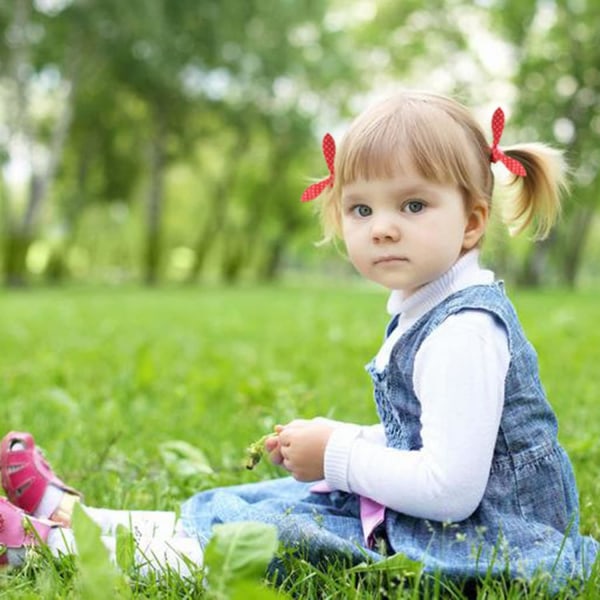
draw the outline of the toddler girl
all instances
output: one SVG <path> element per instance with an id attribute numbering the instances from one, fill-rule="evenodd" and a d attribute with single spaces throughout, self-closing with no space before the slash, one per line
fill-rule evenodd
<path id="1" fill-rule="evenodd" d="M 337 151 L 332 136 L 326 135 L 322 144 L 330 175 L 305 190 L 302 200 L 319 198 L 326 239 L 342 238 L 352 263 L 361 274 L 391 291 L 387 306 L 391 318 L 382 347 L 368 366 L 380 423 L 366 426 L 323 419 L 297 420 L 281 426 L 265 445 L 272 461 L 287 470 L 292 477 L 201 492 L 183 503 L 179 535 L 173 538 L 190 544 L 180 551 L 197 561 L 215 523 L 255 520 L 276 525 L 282 542 L 315 564 L 343 558 L 353 563 L 399 553 L 422 563 L 425 571 L 463 580 L 492 575 L 526 578 L 545 573 L 553 587 L 588 576 L 598 550 L 597 541 L 580 535 L 578 499 L 571 463 L 557 439 L 557 422 L 539 380 L 536 354 L 525 336 L 502 283 L 479 265 L 479 250 L 489 222 L 495 178 L 490 163 L 501 163 L 512 174 L 503 206 L 506 222 L 516 233 L 534 224 L 538 237 L 546 236 L 558 215 L 565 170 L 560 153 L 540 144 L 499 148 L 505 118 L 500 108 L 493 116 L 491 144 L 466 108 L 449 98 L 427 93 L 403 92 L 373 106 L 352 122 Z M 56 499 L 41 513 L 47 518 L 71 491 L 51 475 L 43 495 L 58 489 Z M 103 515 L 105 530 L 128 513 L 106 511 Z M 10 473 L 10 451 L 2 454 L 2 473 Z M 158 566 L 174 559 L 161 549 L 156 553 Z"/>

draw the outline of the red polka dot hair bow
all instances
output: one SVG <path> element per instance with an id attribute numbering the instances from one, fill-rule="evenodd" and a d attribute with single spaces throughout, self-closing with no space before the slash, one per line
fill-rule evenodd
<path id="1" fill-rule="evenodd" d="M 519 161 L 506 155 L 498 146 L 504 128 L 505 120 L 505 116 L 503 111 L 501 108 L 497 108 L 492 117 L 492 125 L 493 141 L 490 148 L 491 152 L 490 160 L 494 163 L 501 161 L 512 173 L 523 177 L 527 175 L 525 168 Z"/>
<path id="2" fill-rule="evenodd" d="M 316 198 L 329 186 L 333 186 L 334 178 L 334 167 L 336 148 L 334 139 L 328 132 L 324 137 L 322 143 L 322 148 L 324 157 L 329 170 L 329 176 L 324 179 L 313 184 L 306 188 L 301 197 L 302 202 L 310 201 Z"/>

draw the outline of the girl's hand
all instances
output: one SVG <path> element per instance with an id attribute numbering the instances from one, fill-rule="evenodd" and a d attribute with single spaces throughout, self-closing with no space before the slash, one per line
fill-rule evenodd
<path id="1" fill-rule="evenodd" d="M 274 464 L 281 464 L 296 480 L 306 482 L 324 479 L 324 456 L 326 445 L 333 431 L 334 427 L 325 420 L 319 419 L 311 420 L 295 420 L 284 426 L 277 426 L 275 430 L 277 435 L 266 440 L 265 447 Z"/>

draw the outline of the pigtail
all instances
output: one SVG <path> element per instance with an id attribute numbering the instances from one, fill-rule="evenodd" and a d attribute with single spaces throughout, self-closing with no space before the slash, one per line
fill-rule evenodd
<path id="1" fill-rule="evenodd" d="M 534 239 L 545 239 L 560 215 L 561 197 L 567 190 L 567 166 L 561 151 L 543 144 L 532 143 L 511 146 L 502 150 L 506 155 L 519 161 L 528 173 L 525 177 L 515 176 L 506 184 L 509 194 L 504 200 L 503 213 L 503 220 L 508 227 L 511 235 L 518 235 L 535 222 Z"/>

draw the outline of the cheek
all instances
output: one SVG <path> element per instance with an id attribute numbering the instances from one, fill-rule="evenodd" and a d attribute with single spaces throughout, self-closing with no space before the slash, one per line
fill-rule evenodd
<path id="1" fill-rule="evenodd" d="M 467 220 L 465 215 L 461 213 L 453 215 L 449 215 L 444 224 L 447 230 L 447 234 L 444 236 L 447 245 L 456 246 L 454 245 L 462 246 L 467 225 Z"/>
<path id="2" fill-rule="evenodd" d="M 356 233 L 347 228 L 344 232 L 344 242 L 346 253 L 352 264 L 360 270 L 364 257 L 364 249 L 359 237 Z"/>
<path id="3" fill-rule="evenodd" d="M 356 226 L 356 222 L 345 210 L 344 213 L 341 217 L 340 222 L 340 228 L 344 235 L 351 235 Z"/>
<path id="4" fill-rule="evenodd" d="M 355 241 L 351 238 L 345 237 L 345 247 L 347 256 L 354 262 L 355 262 L 358 255 L 359 257 L 359 253 L 357 249 L 357 245 Z"/>
<path id="5" fill-rule="evenodd" d="M 344 220 L 341 225 L 341 229 L 342 239 L 346 248 L 347 253 L 350 254 L 352 250 L 356 245 L 357 236 L 355 231 L 351 224 Z"/>

